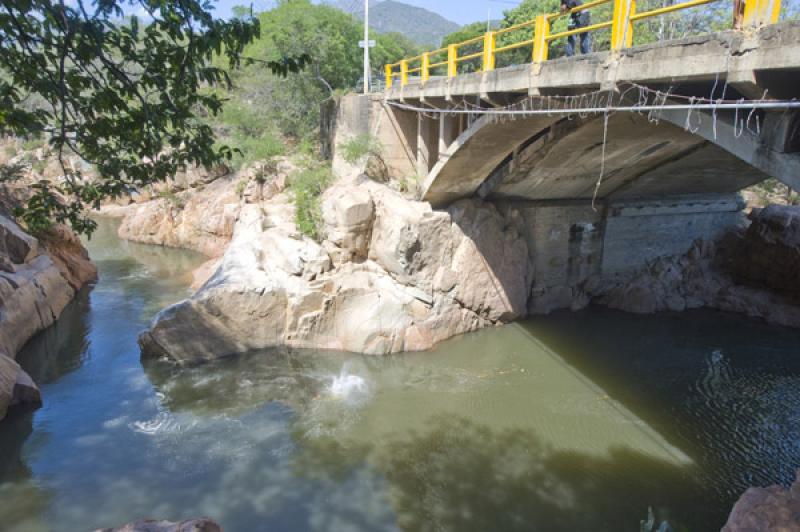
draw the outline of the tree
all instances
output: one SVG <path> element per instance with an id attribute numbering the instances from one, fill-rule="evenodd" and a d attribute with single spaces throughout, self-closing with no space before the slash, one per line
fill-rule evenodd
<path id="1" fill-rule="evenodd" d="M 243 67 L 232 73 L 234 90 L 218 91 L 227 101 L 221 115 L 208 122 L 229 144 L 243 149 L 243 156 L 234 158 L 234 164 L 250 162 L 269 155 L 278 140 L 286 139 L 288 145 L 298 144 L 308 148 L 318 137 L 320 104 L 334 94 L 353 88 L 362 78 L 363 50 L 358 47 L 358 41 L 364 37 L 361 23 L 352 16 L 326 5 L 315 4 L 307 0 L 292 0 L 279 3 L 275 8 L 258 14 L 262 34 L 244 49 L 243 55 L 248 58 L 275 59 L 290 53 L 306 53 L 311 59 L 309 67 L 296 75 L 283 78 L 275 75 L 259 61 Z M 382 75 L 384 65 L 418 53 L 416 45 L 401 35 L 390 33 L 376 35 L 377 46 L 371 52 L 373 73 Z"/>
<path id="2" fill-rule="evenodd" d="M 0 133 L 26 137 L 45 135 L 60 164 L 65 177 L 58 183 L 43 181 L 34 184 L 28 204 L 15 212 L 32 232 L 44 229 L 53 221 L 70 223 L 76 231 L 91 233 L 95 224 L 86 215 L 86 207 L 98 207 L 101 201 L 167 178 L 186 165 L 212 166 L 232 156 L 231 148 L 216 145 L 212 129 L 198 117 L 220 113 L 223 103 L 219 94 L 204 88 L 231 84 L 227 69 L 240 66 L 244 47 L 259 35 L 259 20 L 239 17 L 226 21 L 213 18 L 207 1 L 191 0 L 4 0 L 0 1 Z M 300 69 L 306 59 L 298 53 L 272 57 L 268 64 L 276 72 L 283 74 Z M 100 179 L 90 181 L 66 166 L 65 159 L 72 152 L 95 167 Z M 214 57 L 224 57 L 226 69 L 211 63 Z M 42 103 L 32 106 L 28 104 L 33 98 Z"/>

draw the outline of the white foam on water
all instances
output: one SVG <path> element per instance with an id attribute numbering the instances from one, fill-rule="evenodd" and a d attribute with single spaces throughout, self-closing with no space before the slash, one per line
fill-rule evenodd
<path id="1" fill-rule="evenodd" d="M 329 389 L 331 395 L 340 399 L 350 399 L 360 397 L 365 395 L 369 392 L 367 383 L 365 379 L 357 375 L 349 374 L 343 368 L 339 375 L 334 377 Z"/>
<path id="2" fill-rule="evenodd" d="M 131 430 L 139 433 L 153 436 L 163 434 L 171 434 L 184 432 L 191 429 L 198 423 L 194 420 L 187 423 L 182 423 L 174 416 L 167 412 L 163 411 L 157 414 L 153 419 L 133 422 L 128 425 Z"/>

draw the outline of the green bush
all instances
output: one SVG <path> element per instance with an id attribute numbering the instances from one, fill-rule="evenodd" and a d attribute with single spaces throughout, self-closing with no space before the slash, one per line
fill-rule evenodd
<path id="1" fill-rule="evenodd" d="M 286 150 L 284 142 L 276 136 L 269 133 L 264 133 L 258 138 L 243 138 L 239 139 L 238 146 L 243 153 L 242 162 L 265 161 L 277 156 L 284 155 Z"/>
<path id="2" fill-rule="evenodd" d="M 173 206 L 171 207 L 181 210 L 185 207 L 185 203 L 184 198 L 177 194 L 173 191 L 169 190 L 165 190 L 158 193 L 158 197 L 167 201 Z"/>
<path id="3" fill-rule="evenodd" d="M 317 241 L 320 241 L 320 232 L 322 224 L 321 205 L 320 197 L 333 180 L 330 168 L 326 166 L 303 169 L 290 178 L 289 186 L 294 196 L 296 209 L 295 220 L 299 230 L 304 234 Z"/>
<path id="4" fill-rule="evenodd" d="M 340 147 L 343 158 L 350 164 L 355 164 L 367 156 L 371 155 L 380 156 L 382 149 L 378 141 L 368 134 L 361 134 L 343 143 Z"/>
<path id="5" fill-rule="evenodd" d="M 45 142 L 43 138 L 38 137 L 34 137 L 24 141 L 22 144 L 22 149 L 25 151 L 33 151 L 44 146 Z"/>

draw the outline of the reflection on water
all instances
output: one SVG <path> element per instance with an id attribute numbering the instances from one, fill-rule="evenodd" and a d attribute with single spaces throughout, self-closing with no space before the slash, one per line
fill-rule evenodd
<path id="1" fill-rule="evenodd" d="M 156 310 L 186 295 L 187 271 L 203 259 L 188 252 L 119 243 L 113 224 L 105 222 L 89 246 L 102 274 L 97 287 L 76 300 L 58 324 L 28 346 L 19 360 L 42 385 L 46 405 L 36 413 L 17 411 L 0 425 L 0 523 L 12 530 L 85 530 L 149 516 L 176 519 L 208 514 L 230 530 L 636 530 L 651 506 L 658 521 L 666 519 L 677 529 L 706 530 L 720 527 L 735 497 L 749 484 L 788 480 L 800 457 L 798 333 L 714 313 L 698 312 L 678 316 L 638 317 L 600 310 L 552 316 L 447 342 L 434 352 L 380 358 L 341 354 L 277 350 L 221 360 L 199 367 L 180 369 L 161 361 L 140 362 L 135 337 Z"/>

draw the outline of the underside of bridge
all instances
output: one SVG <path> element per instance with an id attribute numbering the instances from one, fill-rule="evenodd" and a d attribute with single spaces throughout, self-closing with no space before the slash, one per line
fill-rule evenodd
<path id="1" fill-rule="evenodd" d="M 628 51 L 624 57 L 599 54 L 546 63 L 539 68 L 518 67 L 395 89 L 382 97 L 344 102 L 340 120 L 343 131 L 375 134 L 384 147 L 384 158 L 392 174 L 417 177 L 421 198 L 442 209 L 460 198 L 479 197 L 503 209 L 514 209 L 526 220 L 528 246 L 535 273 L 531 302 L 532 311 L 568 306 L 572 290 L 593 275 L 611 275 L 638 270 L 659 256 L 684 254 L 696 239 L 715 240 L 732 227 L 745 223 L 740 190 L 772 177 L 800 190 L 800 111 L 787 109 L 765 110 L 664 109 L 652 112 L 513 115 L 459 114 L 446 111 L 468 107 L 493 109 L 541 95 L 573 95 L 620 91 L 621 83 L 608 84 L 609 72 L 624 73 L 626 81 L 670 93 L 669 105 L 695 97 L 710 97 L 745 103 L 750 99 L 800 98 L 800 24 L 776 25 L 748 37 L 720 35 Z M 361 117 L 358 127 L 347 116 Z"/>

